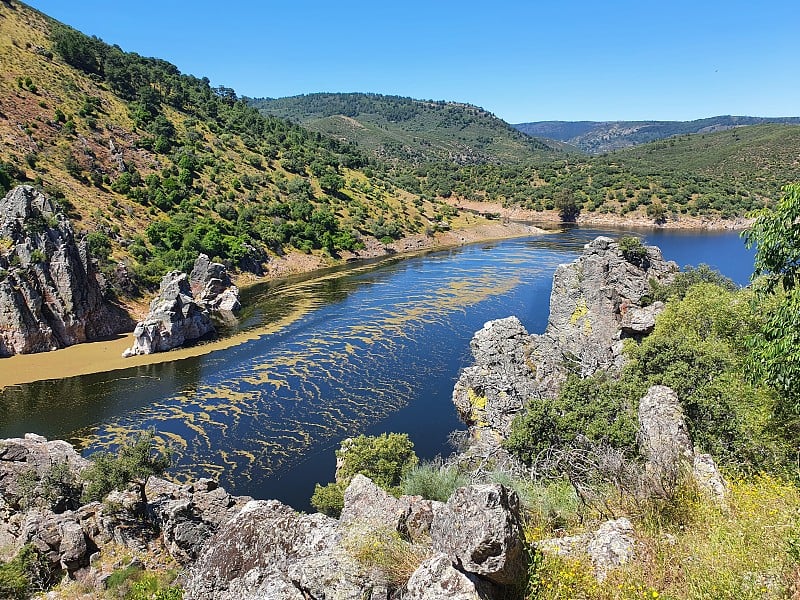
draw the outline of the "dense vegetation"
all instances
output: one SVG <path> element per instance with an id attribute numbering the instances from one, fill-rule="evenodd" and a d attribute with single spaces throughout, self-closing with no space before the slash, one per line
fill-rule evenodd
<path id="1" fill-rule="evenodd" d="M 681 135 L 700 133 L 710 133 L 735 127 L 768 123 L 800 123 L 800 117 L 770 118 L 739 116 L 717 116 L 689 121 L 617 121 L 605 122 L 583 121 L 576 122 L 564 121 L 546 121 L 515 124 L 515 129 L 532 136 L 557 140 L 573 145 L 590 154 L 598 154 Z"/>
<path id="2" fill-rule="evenodd" d="M 558 154 L 552 146 L 518 132 L 505 122 L 481 108 L 462 103 L 414 99 L 396 96 L 351 93 L 347 94 L 313 94 L 277 99 L 253 99 L 249 102 L 264 114 L 287 118 L 315 131 L 354 142 L 373 157 L 395 164 L 417 164 L 441 161 L 454 164 L 515 163 Z"/>

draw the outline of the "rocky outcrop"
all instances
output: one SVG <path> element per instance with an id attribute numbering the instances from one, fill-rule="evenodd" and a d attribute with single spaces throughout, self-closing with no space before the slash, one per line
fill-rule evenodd
<path id="1" fill-rule="evenodd" d="M 459 488 L 449 498 L 443 510 L 436 513 L 431 528 L 432 548 L 455 558 L 462 571 L 485 579 L 498 585 L 513 585 L 522 580 L 527 567 L 519 509 L 519 500 L 517 494 L 498 484 L 485 484 Z"/>
<path id="2" fill-rule="evenodd" d="M 655 305 L 642 311 L 650 290 L 650 282 L 665 283 L 671 280 L 678 271 L 677 263 L 665 261 L 658 247 L 646 247 L 647 258 L 633 261 L 626 257 L 619 245 L 610 238 L 601 236 L 584 246 L 583 254 L 573 263 L 558 266 L 554 276 L 548 324 L 544 333 L 533 338 L 530 349 L 530 361 L 537 366 L 535 376 L 544 396 L 553 396 L 568 372 L 576 372 L 588 376 L 599 370 L 617 369 L 621 366 L 622 339 L 633 332 L 646 333 L 647 325 L 640 323 L 648 315 L 656 315 L 663 306 Z"/>
<path id="3" fill-rule="evenodd" d="M 189 277 L 192 292 L 197 303 L 210 312 L 225 312 L 230 313 L 237 312 L 241 307 L 238 288 L 234 285 L 224 265 L 212 262 L 206 254 L 200 254 L 196 260 Z"/>
<path id="4" fill-rule="evenodd" d="M 532 397 L 554 397 L 570 371 L 586 376 L 601 370 L 617 371 L 622 365 L 623 340 L 627 337 L 640 338 L 652 330 L 656 315 L 664 308 L 662 303 L 646 304 L 651 280 L 661 283 L 669 281 L 679 269 L 675 263 L 665 261 L 657 247 L 646 247 L 647 258 L 631 262 L 616 243 L 608 237 L 599 237 L 586 245 L 581 256 L 572 263 L 560 265 L 554 275 L 548 324 L 543 335 L 530 335 L 515 316 L 489 322 L 472 338 L 471 349 L 475 360 L 473 365 L 463 370 L 453 391 L 453 400 L 461 418 L 470 428 L 473 446 L 484 447 L 478 451 L 484 457 L 491 453 L 504 454 L 498 443 L 508 435 L 514 417 Z"/>
<path id="5" fill-rule="evenodd" d="M 214 535 L 188 574 L 184 598 L 196 600 L 238 600 L 242 598 L 275 598 L 304 600 L 308 598 L 358 600 L 365 597 L 388 598 L 385 587 L 371 580 L 342 547 L 342 533 L 336 520 L 320 514 L 304 515 L 276 501 L 251 501 Z"/>
<path id="6" fill-rule="evenodd" d="M 194 301 L 187 275 L 178 271 L 171 271 L 162 278 L 159 295 L 151 301 L 149 313 L 145 319 L 137 324 L 134 333 L 134 345 L 123 353 L 124 357 L 167 351 L 180 346 L 188 341 L 200 338 L 215 330 L 207 311 Z"/>
<path id="7" fill-rule="evenodd" d="M 694 448 L 682 408 L 678 396 L 671 388 L 664 386 L 652 386 L 640 401 L 638 413 L 639 427 L 638 439 L 641 454 L 646 459 L 645 470 L 651 488 L 667 493 L 680 482 L 683 476 L 690 475 L 696 486 L 718 504 L 724 507 L 727 495 L 725 482 L 711 455 L 697 452 Z"/>
<path id="8" fill-rule="evenodd" d="M 603 581 L 612 569 L 628 563 L 635 558 L 636 545 L 633 527 L 629 520 L 624 518 L 605 522 L 594 532 L 581 535 L 543 540 L 536 543 L 536 547 L 543 553 L 560 556 L 573 557 L 587 556 L 593 566 L 595 574 L 598 580 Z"/>
<path id="9" fill-rule="evenodd" d="M 102 338 L 130 330 L 134 324 L 125 311 L 105 298 L 86 243 L 78 241 L 69 221 L 55 203 L 31 186 L 18 186 L 8 193 L 0 203 L 0 356 L 47 351 Z"/>
<path id="10" fill-rule="evenodd" d="M 407 592 L 402 596 L 406 600 L 490 600 L 495 597 L 496 591 L 487 583 L 457 569 L 450 557 L 443 553 L 438 553 L 424 561 L 411 576 L 407 585 Z"/>

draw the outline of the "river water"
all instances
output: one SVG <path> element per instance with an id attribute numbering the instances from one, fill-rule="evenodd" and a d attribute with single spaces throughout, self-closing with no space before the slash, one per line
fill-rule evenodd
<path id="1" fill-rule="evenodd" d="M 124 436 L 151 426 L 175 451 L 172 473 L 178 478 L 212 476 L 233 493 L 278 499 L 305 510 L 315 482 L 331 481 L 335 463 L 334 450 L 345 436 L 393 431 L 409 433 L 422 459 L 448 453 L 447 434 L 460 427 L 449 396 L 460 369 L 470 364 L 469 339 L 488 320 L 516 314 L 530 332 L 541 332 L 546 325 L 552 276 L 557 264 L 572 261 L 586 242 L 601 234 L 620 236 L 620 231 L 577 228 L 530 238 L 475 245 L 333 271 L 310 277 L 266 284 L 248 290 L 239 328 L 254 329 L 303 307 L 302 316 L 276 332 L 207 355 L 110 372 L 13 386 L 0 391 L 0 439 L 35 432 L 53 439 L 67 439 L 88 453 L 113 447 Z M 680 265 L 708 263 L 741 284 L 747 284 L 754 260 L 735 233 L 650 231 L 639 233 Z"/>

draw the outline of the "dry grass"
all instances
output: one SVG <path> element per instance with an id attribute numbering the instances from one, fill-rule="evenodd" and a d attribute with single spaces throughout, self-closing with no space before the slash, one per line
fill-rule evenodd
<path id="1" fill-rule="evenodd" d="M 679 523 L 649 518 L 635 524 L 639 536 L 637 560 L 611 573 L 603 583 L 597 583 L 587 560 L 540 557 L 532 579 L 530 600 L 560 600 L 569 598 L 600 600 L 626 600 L 636 598 L 658 598 L 679 600 L 758 599 L 798 598 L 800 544 L 800 491 L 794 483 L 763 475 L 749 480 L 734 481 L 730 487 L 729 510 L 721 510 L 700 496 L 687 494 Z"/>
<path id="2" fill-rule="evenodd" d="M 403 588 L 419 565 L 432 554 L 430 546 L 417 543 L 411 543 L 403 540 L 396 531 L 385 529 L 366 530 L 360 529 L 353 529 L 348 534 L 345 540 L 345 548 L 354 559 L 366 569 L 380 572 L 391 586 L 396 589 Z"/>

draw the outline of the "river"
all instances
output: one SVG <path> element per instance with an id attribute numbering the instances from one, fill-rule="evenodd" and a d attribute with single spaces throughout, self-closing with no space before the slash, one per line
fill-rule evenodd
<path id="1" fill-rule="evenodd" d="M 258 285 L 248 291 L 239 329 L 254 330 L 294 312 L 303 315 L 278 330 L 206 355 L 104 373 L 12 386 L 0 391 L 0 439 L 32 432 L 73 442 L 87 453 L 112 448 L 125 435 L 150 427 L 175 450 L 175 477 L 213 476 L 232 493 L 278 499 L 305 510 L 315 482 L 331 481 L 335 463 L 334 450 L 343 438 L 361 433 L 408 432 L 422 458 L 448 453 L 447 434 L 461 427 L 449 398 L 459 370 L 470 363 L 469 339 L 488 320 L 516 314 L 530 332 L 541 332 L 546 324 L 552 275 L 557 265 L 575 259 L 584 243 L 602 233 L 618 237 L 621 231 L 576 228 L 535 237 L 482 244 L 330 271 L 326 274 Z M 659 245 L 667 258 L 684 265 L 710 264 L 740 284 L 747 283 L 754 261 L 736 233 L 663 231 L 641 232 L 647 243 Z"/>

